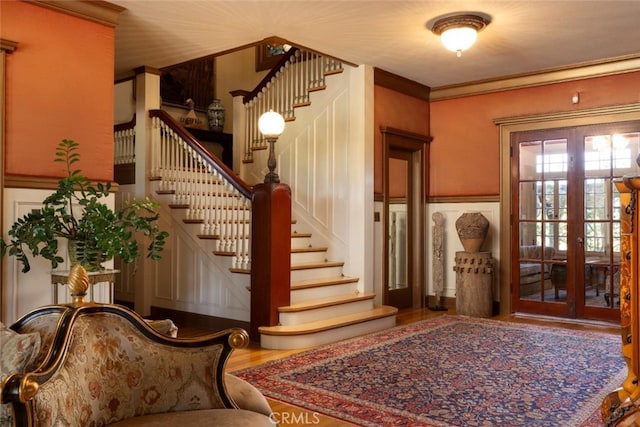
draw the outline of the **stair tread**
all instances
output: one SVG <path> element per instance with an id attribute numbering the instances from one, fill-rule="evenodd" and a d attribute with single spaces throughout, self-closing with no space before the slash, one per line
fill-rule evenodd
<path id="1" fill-rule="evenodd" d="M 293 238 L 305 238 L 310 237 L 313 235 L 310 233 L 302 233 L 296 232 L 294 231 L 291 236 Z"/>
<path id="2" fill-rule="evenodd" d="M 334 306 L 352 302 L 362 301 L 375 298 L 375 294 L 371 293 L 363 294 L 357 294 L 348 294 L 339 296 L 320 298 L 294 304 L 287 306 L 279 307 L 278 311 L 283 313 L 298 312 L 321 308 Z"/>
<path id="3" fill-rule="evenodd" d="M 325 252 L 329 249 L 326 247 L 306 247 L 304 248 L 293 248 L 291 249 L 291 253 L 302 253 L 321 252 Z"/>
<path id="4" fill-rule="evenodd" d="M 291 264 L 291 271 L 297 270 L 312 269 L 316 268 L 335 267 L 342 267 L 344 264 L 344 262 L 338 261 L 327 261 L 323 262 L 315 262 L 309 263 Z"/>
<path id="5" fill-rule="evenodd" d="M 333 277 L 318 279 L 311 279 L 296 281 L 291 283 L 291 290 L 297 290 L 318 287 L 335 285 L 339 284 L 356 283 L 360 280 L 356 277 L 342 276 L 336 276 L 338 277 Z"/>
<path id="6" fill-rule="evenodd" d="M 296 325 L 259 327 L 259 332 L 264 335 L 283 336 L 290 336 L 311 334 L 348 326 L 386 317 L 394 316 L 399 312 L 397 308 L 389 306 L 382 306 L 358 313 L 335 317 L 328 319 L 301 324 Z"/>

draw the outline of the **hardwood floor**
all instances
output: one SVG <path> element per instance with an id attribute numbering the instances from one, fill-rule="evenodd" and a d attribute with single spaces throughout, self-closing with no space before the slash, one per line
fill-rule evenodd
<path id="1" fill-rule="evenodd" d="M 296 407 L 290 406 L 274 400 L 268 399 L 271 406 L 277 416 L 281 426 L 297 426 L 320 425 L 324 427 L 334 427 L 355 426 L 353 424 L 322 415 L 311 413 Z M 548 317 L 516 314 L 518 315 L 497 316 L 493 319 L 514 322 L 543 325 L 580 330 L 596 330 L 602 332 L 614 334 L 620 334 L 620 327 L 612 323 L 589 321 L 580 321 L 568 319 L 561 319 Z M 307 350 L 269 350 L 260 348 L 257 344 L 253 343 L 247 348 L 234 351 L 227 364 L 227 371 L 231 372 L 260 365 L 269 361 L 286 357 Z M 451 308 L 447 311 L 432 311 L 426 309 L 402 310 L 398 313 L 396 324 L 399 326 L 446 314 L 453 315 L 456 311 Z M 179 328 L 179 336 L 196 336 L 204 332 L 187 328 Z"/>

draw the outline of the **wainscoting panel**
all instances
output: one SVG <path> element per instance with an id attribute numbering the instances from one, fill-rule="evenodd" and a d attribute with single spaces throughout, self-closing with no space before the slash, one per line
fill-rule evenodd
<path id="1" fill-rule="evenodd" d="M 313 151 L 310 159 L 309 170 L 315 170 L 313 185 L 308 190 L 312 197 L 313 203 L 312 212 L 313 218 L 329 230 L 330 227 L 330 220 L 329 209 L 333 201 L 329 195 L 332 195 L 332 172 L 333 148 L 335 147 L 331 133 L 332 126 L 329 117 L 330 109 L 326 108 L 317 115 L 313 123 Z"/>
<path id="2" fill-rule="evenodd" d="M 185 224 L 182 220 L 183 214 L 170 209 L 163 205 L 161 216 L 170 220 L 170 224 L 167 230 L 171 237 L 160 265 L 163 265 L 158 271 L 155 290 L 151 305 L 157 307 L 235 320 L 248 321 L 250 316 L 250 294 L 247 289 L 251 277 L 247 274 L 230 273 L 231 257 L 213 255 L 215 241 L 197 238 L 192 231 L 198 229 L 199 225 Z"/>
<path id="3" fill-rule="evenodd" d="M 192 304 L 196 303 L 197 299 L 197 293 L 196 289 L 197 281 L 197 265 L 196 261 L 198 256 L 196 248 L 192 246 L 189 237 L 182 233 L 175 233 L 174 241 L 175 245 L 176 261 L 175 292 L 174 299 L 180 302 Z M 156 295 L 156 297 L 163 298 L 171 297 L 171 295 Z"/>
<path id="4" fill-rule="evenodd" d="M 331 194 L 333 203 L 328 206 L 331 210 L 331 221 L 333 237 L 344 245 L 346 243 L 349 230 L 349 223 L 347 215 L 345 215 L 345 206 L 348 206 L 350 188 L 347 184 L 349 180 L 349 97 L 347 92 L 342 92 L 333 100 L 332 118 L 333 128 L 339 131 L 328 130 L 333 132 L 329 156 L 332 156 L 331 163 L 331 168 L 328 172 L 333 181 L 329 183 L 328 193 Z"/>

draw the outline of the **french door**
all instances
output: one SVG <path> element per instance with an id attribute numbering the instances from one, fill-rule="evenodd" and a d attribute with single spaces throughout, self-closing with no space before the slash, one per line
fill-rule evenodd
<path id="1" fill-rule="evenodd" d="M 512 165 L 511 169 L 512 195 L 512 275 L 511 279 L 513 306 L 516 311 L 574 318 L 619 320 L 620 220 L 620 202 L 614 181 L 625 175 L 637 175 L 640 170 L 635 160 L 640 152 L 640 122 L 617 123 L 512 133 L 511 143 Z"/>

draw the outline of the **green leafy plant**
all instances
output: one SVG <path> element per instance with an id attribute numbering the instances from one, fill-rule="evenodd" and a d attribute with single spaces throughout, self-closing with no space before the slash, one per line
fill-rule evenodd
<path id="1" fill-rule="evenodd" d="M 102 270 L 102 263 L 116 256 L 120 258 L 126 263 L 131 263 L 137 260 L 140 254 L 139 242 L 135 239 L 137 233 L 141 233 L 149 242 L 147 248 L 147 257 L 156 261 L 160 259 L 168 232 L 161 230 L 157 224 L 159 218 L 158 203 L 147 198 L 125 204 L 121 209 L 114 211 L 100 200 L 108 196 L 111 188 L 111 183 L 98 183 L 94 185 L 77 169 L 73 169 L 73 165 L 81 159 L 78 151 L 79 144 L 71 140 L 64 139 L 58 146 L 54 161 L 64 163 L 67 176 L 59 180 L 57 190 L 43 201 L 43 207 L 39 210 L 28 213 L 14 223 L 8 233 L 9 239 L 8 243 L 0 238 L 0 255 L 14 255 L 22 265 L 22 271 L 26 273 L 31 269 L 26 250 L 34 257 L 40 256 L 50 261 L 53 269 L 65 260 L 59 253 L 59 238 L 67 239 L 71 263 L 79 263 L 89 271 Z"/>

